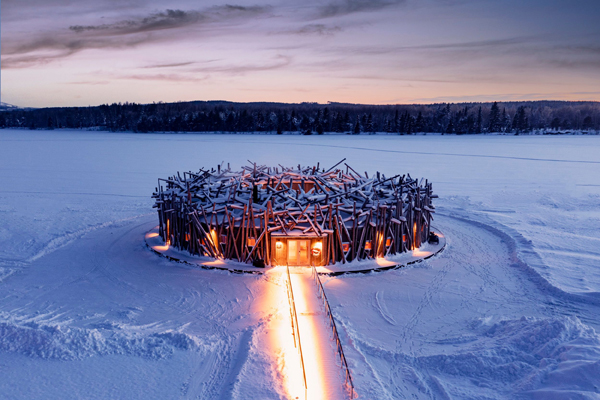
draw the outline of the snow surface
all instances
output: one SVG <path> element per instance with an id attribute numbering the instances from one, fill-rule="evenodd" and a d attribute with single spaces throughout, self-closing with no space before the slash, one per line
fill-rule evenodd
<path id="1" fill-rule="evenodd" d="M 283 318 L 265 294 L 281 283 L 266 276 L 239 275 L 188 268 L 157 256 L 144 247 L 144 233 L 157 224 L 150 196 L 159 177 L 226 161 L 237 167 L 249 160 L 265 164 L 333 164 L 345 157 L 356 170 L 391 174 L 406 173 L 432 180 L 438 198 L 435 225 L 446 234 L 448 248 L 437 257 L 401 270 L 323 279 L 360 398 L 456 398 L 479 399 L 531 398 L 550 399 L 600 398 L 600 227 L 600 136 L 320 136 L 141 134 L 70 131 L 0 130 L 0 397 L 11 399 L 40 398 L 201 398 L 287 398 L 276 359 L 267 346 L 270 322 Z"/>

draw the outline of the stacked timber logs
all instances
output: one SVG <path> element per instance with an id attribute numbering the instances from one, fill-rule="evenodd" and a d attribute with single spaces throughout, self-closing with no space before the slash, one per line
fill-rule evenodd
<path id="1" fill-rule="evenodd" d="M 179 173 L 166 179 L 159 179 L 153 198 L 158 211 L 160 234 L 167 244 L 194 254 L 216 258 L 233 259 L 241 262 L 274 265 L 275 247 L 271 245 L 271 238 L 308 237 L 323 239 L 321 265 L 382 257 L 418 248 L 428 240 L 434 210 L 432 184 L 426 180 L 416 180 L 407 175 L 397 175 L 389 178 L 378 172 L 370 178 L 367 173 L 361 174 L 342 161 L 326 170 L 318 165 L 311 167 L 270 167 L 250 162 L 239 171 L 232 171 L 229 165 L 220 165 L 215 169 Z"/>

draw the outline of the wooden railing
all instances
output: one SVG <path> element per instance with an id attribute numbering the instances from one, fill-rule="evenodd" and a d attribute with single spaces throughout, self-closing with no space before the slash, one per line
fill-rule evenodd
<path id="1" fill-rule="evenodd" d="M 354 399 L 355 395 L 354 387 L 350 372 L 343 350 L 336 325 L 335 321 L 332 314 L 331 309 L 322 284 L 315 267 L 312 265 L 312 273 L 314 277 L 315 284 L 317 285 L 319 296 L 323 301 L 333 334 L 336 345 L 337 351 L 341 361 L 341 366 L 344 371 L 345 377 L 344 385 L 349 394 L 351 399 Z"/>
<path id="2" fill-rule="evenodd" d="M 292 331 L 294 338 L 294 344 L 298 349 L 300 356 L 301 365 L 303 373 L 303 380 L 305 391 L 305 399 L 307 399 L 307 385 L 306 374 L 301 343 L 300 334 L 295 303 L 291 280 L 289 269 L 289 265 L 286 268 L 288 278 L 286 283 L 288 296 L 288 300 L 290 305 L 290 313 L 291 317 Z"/>

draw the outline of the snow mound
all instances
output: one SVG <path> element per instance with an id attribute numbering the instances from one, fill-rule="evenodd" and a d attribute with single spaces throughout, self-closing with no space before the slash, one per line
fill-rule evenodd
<path id="1" fill-rule="evenodd" d="M 208 350 L 210 346 L 199 338 L 182 332 L 170 330 L 162 332 L 145 332 L 126 327 L 121 327 L 110 329 L 87 329 L 58 324 L 52 324 L 29 321 L 22 323 L 6 320 L 0 322 L 0 351 L 13 352 L 43 359 L 78 360 L 94 356 L 105 355 L 126 355 L 137 356 L 152 359 L 163 359 L 172 355 L 176 350 L 193 351 L 199 351 Z"/>
<path id="2" fill-rule="evenodd" d="M 552 371 L 564 363 L 574 364 L 579 362 L 600 365 L 600 337 L 594 329 L 582 323 L 578 318 L 570 317 L 544 318 L 523 317 L 517 320 L 505 320 L 489 325 L 484 320 L 475 324 L 475 330 L 481 333 L 480 339 L 475 342 L 470 350 L 460 355 L 449 357 L 463 357 L 470 358 L 477 364 L 476 373 L 505 381 L 520 381 L 519 386 L 524 389 L 535 385 L 548 372 Z M 471 363 L 464 365 L 460 362 L 451 367 L 461 369 L 467 368 L 466 373 L 472 367 Z M 526 372 L 533 374 L 523 377 Z M 439 371 L 451 372 L 443 368 Z M 597 379 L 600 384 L 600 374 Z"/>
<path id="3" fill-rule="evenodd" d="M 593 329 L 574 317 L 540 318 L 525 317 L 515 320 L 504 320 L 493 323 L 487 320 L 473 321 L 470 334 L 449 338 L 432 343 L 432 348 L 437 354 L 414 356 L 373 346 L 364 340 L 357 340 L 361 352 L 388 363 L 392 378 L 387 391 L 393 392 L 399 378 L 420 393 L 428 393 L 441 398 L 499 398 L 509 397 L 560 398 L 596 398 L 600 392 L 600 336 Z"/>

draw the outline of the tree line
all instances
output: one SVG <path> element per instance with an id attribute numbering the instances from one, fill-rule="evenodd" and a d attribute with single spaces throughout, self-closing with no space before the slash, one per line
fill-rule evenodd
<path id="1" fill-rule="evenodd" d="M 600 102 L 537 101 L 529 102 L 461 103 L 457 104 L 445 103 L 422 105 L 369 105 L 334 103 L 323 104 L 313 103 L 288 104 L 284 103 L 239 103 L 220 101 L 195 101 L 189 102 L 141 104 L 131 103 L 106 104 L 92 107 L 70 107 L 14 110 L 0 112 L 0 128 L 54 129 L 59 128 L 95 129 L 115 131 L 152 132 L 225 132 L 229 133 L 256 132 L 319 134 L 334 132 L 352 134 L 384 132 L 393 134 L 438 133 L 459 134 L 552 132 L 582 131 L 591 133 L 600 131 Z"/>

